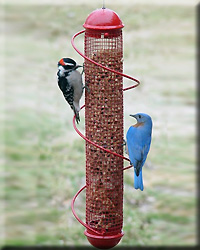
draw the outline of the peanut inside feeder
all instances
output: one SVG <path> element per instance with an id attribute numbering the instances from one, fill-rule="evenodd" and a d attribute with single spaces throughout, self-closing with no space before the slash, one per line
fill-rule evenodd
<path id="1" fill-rule="evenodd" d="M 92 228 L 98 231 L 104 231 L 109 234 L 112 233 L 121 232 L 123 220 L 123 159 L 108 153 L 86 142 L 86 183 L 87 187 L 86 192 L 86 222 Z M 85 81 L 91 92 L 86 93 L 85 102 L 86 109 L 85 116 L 86 137 L 90 139 L 94 142 L 103 147 L 111 150 L 121 155 L 123 154 L 123 102 L 122 77 L 114 73 L 110 72 L 85 60 Z M 120 72 L 123 72 L 122 53 L 122 37 L 120 32 L 120 35 L 111 39 L 99 39 L 91 38 L 86 36 L 85 44 L 86 48 L 85 52 L 88 57 L 97 62 L 105 66 Z M 92 42 L 93 46 L 86 46 L 91 44 Z"/>

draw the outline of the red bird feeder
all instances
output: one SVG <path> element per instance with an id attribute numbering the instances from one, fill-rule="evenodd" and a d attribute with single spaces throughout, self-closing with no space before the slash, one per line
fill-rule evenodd
<path id="1" fill-rule="evenodd" d="M 86 141 L 86 223 L 98 232 L 104 233 L 102 237 L 88 230 L 84 231 L 90 242 L 95 246 L 106 247 L 111 247 L 117 244 L 123 235 L 122 231 L 123 217 L 123 159 L 122 159 L 93 146 Z M 122 77 L 97 66 L 94 64 L 85 60 L 85 81 L 91 91 L 87 92 L 85 98 L 85 119 L 86 137 L 103 147 L 112 150 L 121 155 L 123 154 L 123 94 Z M 122 60 L 123 56 L 122 29 L 123 25 L 120 19 L 116 13 L 108 9 L 100 9 L 91 13 L 83 26 L 86 28 L 85 37 L 85 55 L 95 61 L 117 71 L 122 72 L 123 63 Z"/>
<path id="2" fill-rule="evenodd" d="M 122 229 L 123 225 L 123 159 L 129 160 L 123 156 L 123 91 L 138 86 L 139 81 L 129 76 L 123 75 L 123 50 L 122 29 L 124 26 L 118 15 L 110 9 L 103 8 L 93 11 L 87 18 L 83 26 L 85 30 L 78 33 L 72 38 L 72 45 L 85 59 L 84 70 L 85 68 L 85 82 L 88 88 L 85 92 L 85 126 L 86 136 L 83 136 L 76 127 L 74 118 L 74 126 L 76 130 L 86 141 L 86 186 L 82 188 L 75 196 L 72 202 L 72 210 L 76 218 L 86 227 L 85 234 L 92 245 L 98 248 L 111 248 L 118 244 L 123 235 Z M 86 224 L 79 219 L 74 210 L 74 203 L 77 195 L 86 187 Z M 74 38 L 85 31 L 85 53 L 84 55 L 74 46 Z M 123 90 L 122 78 L 124 76 L 137 82 L 138 84 Z"/>

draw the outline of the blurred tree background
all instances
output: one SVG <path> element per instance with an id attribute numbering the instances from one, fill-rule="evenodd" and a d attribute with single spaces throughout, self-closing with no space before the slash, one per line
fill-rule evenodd
<path id="1" fill-rule="evenodd" d="M 83 29 L 82 25 L 90 12 L 102 6 L 102 1 L 83 0 L 69 1 L 15 1 L 2 2 L 0 15 L 2 32 L 1 41 L 1 51 L 4 56 L 0 63 L 3 82 L 1 94 L 1 137 L 3 141 L 1 148 L 0 195 L 1 202 L 0 211 L 1 230 L 0 235 L 1 245 L 37 245 L 82 246 L 89 244 L 83 233 L 84 229 L 76 220 L 71 211 L 70 205 L 72 197 L 85 183 L 85 149 L 84 142 L 75 132 L 72 125 L 73 114 L 57 86 L 57 61 L 62 57 L 71 57 L 81 64 L 83 60 L 72 47 L 70 42 L 72 35 Z M 120 244 L 122 246 L 148 245 L 187 246 L 196 244 L 196 160 L 195 149 L 196 145 L 195 116 L 196 95 L 195 82 L 195 4 L 190 1 L 181 0 L 177 1 L 133 1 L 127 0 L 117 1 L 106 0 L 106 7 L 117 12 L 125 25 L 123 30 L 124 44 L 124 72 L 141 80 L 141 84 L 138 88 L 124 92 L 124 135 L 133 121 L 128 115 L 132 113 L 145 112 L 151 115 L 154 123 L 152 146 L 143 172 L 144 178 L 144 192 L 136 191 L 133 187 L 133 169 L 127 170 L 124 174 L 124 236 Z M 84 221 L 85 211 L 85 196 L 81 193 L 76 204 L 77 213 Z M 76 39 L 76 46 L 83 51 L 83 36 Z M 84 132 L 84 111 L 81 111 L 80 130 Z M 124 78 L 124 86 L 129 86 L 133 83 Z M 84 104 L 84 96 L 80 102 Z"/>

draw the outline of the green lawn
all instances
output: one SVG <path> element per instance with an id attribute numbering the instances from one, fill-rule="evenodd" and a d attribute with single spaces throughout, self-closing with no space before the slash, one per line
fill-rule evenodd
<path id="1" fill-rule="evenodd" d="M 64 56 L 71 57 L 80 63 L 84 62 L 72 47 L 70 42 L 72 35 L 83 29 L 82 25 L 89 13 L 98 7 L 95 3 L 91 5 L 84 4 L 75 6 L 65 5 L 4 5 L 5 31 L 5 56 L 1 66 L 5 68 L 5 83 L 3 87 L 4 98 L 2 102 L 4 109 L 1 117 L 4 121 L 2 136 L 4 140 L 2 147 L 4 158 L 0 174 L 0 182 L 1 216 L 4 220 L 4 230 L 0 237 L 2 245 L 54 245 L 81 246 L 89 244 L 83 233 L 84 229 L 76 220 L 71 211 L 70 205 L 72 197 L 85 183 L 85 149 L 84 142 L 74 130 L 72 124 L 72 111 L 66 103 L 57 85 L 56 73 L 58 60 Z M 195 7 L 176 5 L 114 5 L 108 4 L 108 8 L 115 10 L 120 16 L 125 26 L 123 30 L 124 44 L 124 72 L 141 80 L 141 85 L 137 88 L 124 93 L 124 135 L 133 121 L 128 115 L 141 111 L 151 114 L 154 123 L 152 144 L 148 159 L 143 171 L 144 179 L 144 192 L 133 189 L 133 169 L 127 170 L 124 175 L 124 236 L 119 246 L 151 245 L 178 246 L 196 245 L 196 193 L 195 118 L 196 93 L 195 84 Z M 76 211 L 83 220 L 85 215 L 85 197 L 83 192 L 77 200 Z M 76 45 L 83 50 L 83 36 L 76 39 Z M 78 127 L 84 132 L 84 111 L 81 111 L 81 123 Z M 124 85 L 129 86 L 131 81 L 124 79 Z M 2 13 L 0 22 L 4 18 Z"/>

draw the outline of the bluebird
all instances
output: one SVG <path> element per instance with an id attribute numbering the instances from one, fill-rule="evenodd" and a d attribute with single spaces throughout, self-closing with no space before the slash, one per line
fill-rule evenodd
<path id="1" fill-rule="evenodd" d="M 127 142 L 126 143 L 126 149 L 127 153 L 129 156 L 130 161 L 134 168 L 134 188 L 143 191 L 144 187 L 143 188 L 142 168 L 146 160 L 150 147 L 151 142 L 152 126 L 152 120 L 150 116 L 144 113 L 138 113 L 134 115 L 129 115 L 133 117 L 137 120 L 137 123 L 129 128 L 126 135 Z"/>

